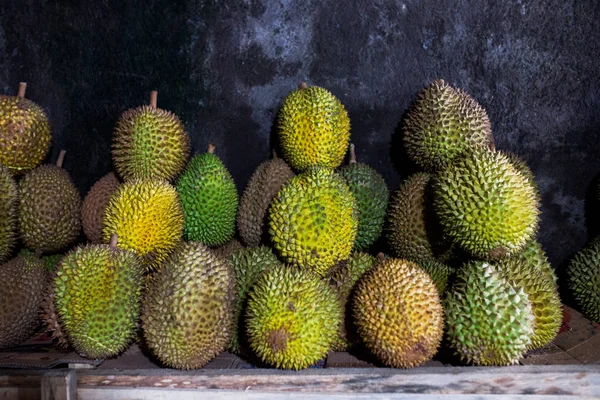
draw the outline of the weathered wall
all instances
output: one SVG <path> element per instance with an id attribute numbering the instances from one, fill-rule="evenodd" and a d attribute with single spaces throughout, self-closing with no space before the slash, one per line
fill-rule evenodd
<path id="1" fill-rule="evenodd" d="M 346 105 L 352 119 L 352 139 L 357 145 L 359 158 L 378 169 L 394 189 L 407 172 L 396 148 L 398 126 L 407 107 L 425 85 L 439 77 L 467 90 L 489 111 L 498 148 L 520 153 L 531 165 L 543 194 L 543 214 L 540 237 L 555 265 L 562 262 L 587 241 L 584 201 L 591 181 L 600 170 L 600 4 L 597 0 L 499 1 L 411 0 L 337 1 L 333 0 L 217 2 L 208 0 L 80 1 L 2 0 L 0 7 L 0 92 L 15 93 L 18 81 L 27 80 L 29 97 L 47 109 L 54 129 L 53 158 L 62 147 L 69 151 L 65 165 L 83 192 L 111 168 L 110 145 L 112 127 L 123 110 L 147 102 L 149 89 L 159 89 L 159 106 L 179 114 L 193 138 L 194 152 L 203 151 L 210 140 L 218 145 L 218 152 L 242 189 L 255 166 L 268 157 L 273 121 L 282 98 L 302 80 L 330 89 Z"/>

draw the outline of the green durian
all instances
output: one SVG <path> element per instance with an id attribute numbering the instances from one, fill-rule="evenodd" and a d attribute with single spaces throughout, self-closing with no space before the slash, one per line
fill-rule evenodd
<path id="1" fill-rule="evenodd" d="M 567 287 L 579 306 L 583 314 L 588 318 L 597 323 L 600 323 L 600 236 L 590 241 L 583 249 L 576 254 L 570 262 L 567 268 Z"/>
<path id="2" fill-rule="evenodd" d="M 445 264 L 434 259 L 431 259 L 418 262 L 419 266 L 423 268 L 427 273 L 435 284 L 439 294 L 442 299 L 447 290 L 449 281 L 455 272 L 453 268 Z"/>

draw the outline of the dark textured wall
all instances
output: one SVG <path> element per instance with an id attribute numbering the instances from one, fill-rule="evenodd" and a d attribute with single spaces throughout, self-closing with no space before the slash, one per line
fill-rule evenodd
<path id="1" fill-rule="evenodd" d="M 217 144 L 218 152 L 242 189 L 254 168 L 269 156 L 269 140 L 277 110 L 284 96 L 301 81 L 329 88 L 346 105 L 352 120 L 352 137 L 361 160 L 371 164 L 382 173 L 393 190 L 407 173 L 402 153 L 396 148 L 398 126 L 406 109 L 425 85 L 439 77 L 468 91 L 489 111 L 498 148 L 521 154 L 532 167 L 543 195 L 543 216 L 539 236 L 553 262 L 558 265 L 587 241 L 585 200 L 590 184 L 600 168 L 600 3 L 596 0 L 503 1 L 429 0 L 280 1 L 112 0 L 80 1 L 2 0 L 0 4 L 0 92 L 15 94 L 18 81 L 28 81 L 28 97 L 42 105 L 49 113 L 54 133 L 53 158 L 62 147 L 69 151 L 65 165 L 83 192 L 111 168 L 110 145 L 112 129 L 122 110 L 147 102 L 150 89 L 159 89 L 159 106 L 179 114 L 191 135 L 195 152 L 204 151 L 209 140 Z"/>

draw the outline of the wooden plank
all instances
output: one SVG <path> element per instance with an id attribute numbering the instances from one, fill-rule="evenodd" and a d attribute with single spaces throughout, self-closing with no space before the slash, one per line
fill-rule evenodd
<path id="1" fill-rule="evenodd" d="M 339 394 L 411 393 L 432 395 L 449 394 L 540 395 L 587 396 L 600 397 L 600 367 L 588 365 L 567 365 L 561 366 L 468 367 L 437 367 L 406 370 L 382 369 L 318 369 L 299 371 L 261 370 L 217 370 L 177 371 L 172 370 L 116 371 L 110 374 L 105 371 L 78 371 L 78 389 L 111 388 L 166 389 L 193 389 L 203 391 L 220 391 L 272 393 Z"/>
<path id="2" fill-rule="evenodd" d="M 39 400 L 41 396 L 39 387 L 35 388 L 0 388 L 0 400 Z"/>
<path id="3" fill-rule="evenodd" d="M 41 384 L 41 400 L 77 400 L 77 378 L 75 370 L 66 369 L 66 370 L 49 371 L 42 377 Z"/>

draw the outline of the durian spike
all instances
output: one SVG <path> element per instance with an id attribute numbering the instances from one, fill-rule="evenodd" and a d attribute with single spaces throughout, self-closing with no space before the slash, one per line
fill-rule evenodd
<path id="1" fill-rule="evenodd" d="M 118 240 L 118 234 L 112 234 L 110 238 L 110 240 L 109 245 L 111 249 L 115 249 L 117 248 Z"/>
<path id="2" fill-rule="evenodd" d="M 27 87 L 27 83 L 25 82 L 20 82 L 19 85 L 17 97 L 21 98 L 25 98 L 26 89 Z"/>
<path id="3" fill-rule="evenodd" d="M 298 87 L 299 89 L 304 90 L 302 89 L 307 89 L 308 85 L 307 86 L 306 82 L 301 82 Z"/>
<path id="4" fill-rule="evenodd" d="M 66 149 L 65 151 L 64 149 L 60 151 L 56 164 L 57 167 L 62 168 L 63 162 L 64 162 L 64 158 L 66 153 Z"/>
<path id="5" fill-rule="evenodd" d="M 207 151 L 209 154 L 213 154 L 216 149 L 216 146 L 214 144 L 210 143 L 209 142 Z"/>
<path id="6" fill-rule="evenodd" d="M 157 108 L 157 97 L 158 93 L 156 90 L 152 90 L 150 94 L 150 106 L 154 108 Z"/>
<path id="7" fill-rule="evenodd" d="M 355 151 L 355 145 L 351 143 L 350 142 L 349 149 L 349 164 L 353 164 L 358 162 L 357 161 Z"/>

